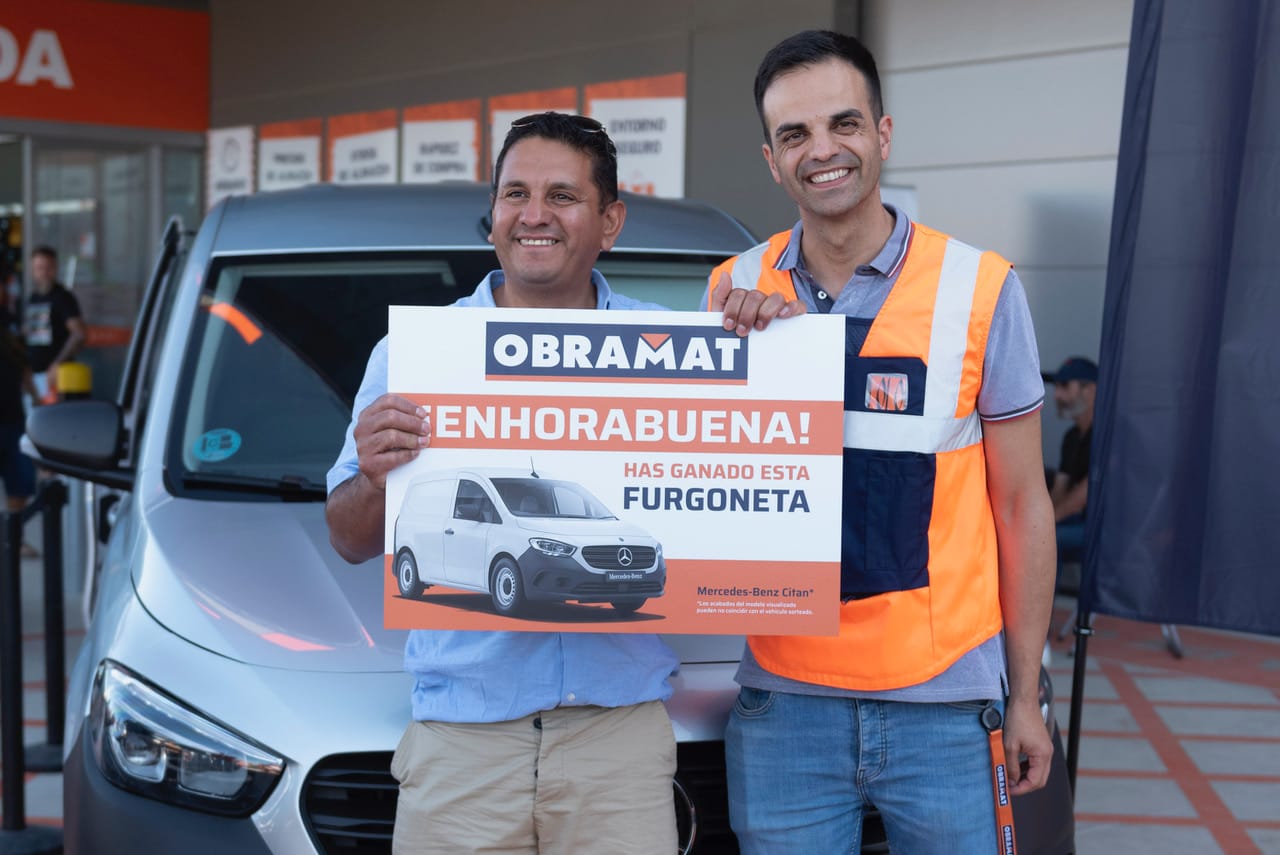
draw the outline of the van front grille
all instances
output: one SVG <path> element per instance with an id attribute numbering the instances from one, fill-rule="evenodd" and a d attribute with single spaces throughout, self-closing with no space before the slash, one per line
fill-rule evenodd
<path id="1" fill-rule="evenodd" d="M 302 795 L 303 817 L 318 850 L 326 855 L 389 855 L 399 786 L 389 771 L 392 752 L 368 752 L 355 754 L 334 755 L 324 758 L 314 766 L 304 785 Z"/>
<path id="2" fill-rule="evenodd" d="M 328 756 L 317 763 L 304 784 L 302 795 L 303 818 L 320 855 L 390 855 L 399 785 L 389 772 L 392 752 L 370 752 Z M 691 855 L 727 855 L 739 851 L 728 827 L 722 742 L 706 743 L 682 743 L 677 746 L 678 758 L 676 809 L 682 849 L 697 829 Z"/>
<path id="3" fill-rule="evenodd" d="M 590 546 L 582 548 L 582 555 L 587 564 L 595 569 L 610 570 L 643 569 L 653 566 L 656 559 L 656 550 L 650 546 L 610 545 L 606 546 Z M 623 564 L 624 558 L 619 554 L 625 551 L 631 555 L 630 562 Z"/>

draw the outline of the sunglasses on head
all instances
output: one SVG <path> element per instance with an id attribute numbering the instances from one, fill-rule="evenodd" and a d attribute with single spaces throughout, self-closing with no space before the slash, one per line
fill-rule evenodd
<path id="1" fill-rule="evenodd" d="M 512 129 L 521 129 L 533 126 L 551 115 L 559 115 L 573 124 L 576 128 L 589 133 L 605 133 L 604 125 L 594 119 L 582 115 L 566 114 L 555 114 L 548 112 L 526 115 L 510 123 Z"/>

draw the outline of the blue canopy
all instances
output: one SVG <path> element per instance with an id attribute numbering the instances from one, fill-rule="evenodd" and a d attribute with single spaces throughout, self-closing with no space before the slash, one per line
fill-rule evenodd
<path id="1" fill-rule="evenodd" d="M 1199 0 L 1137 0 L 1134 11 L 1105 300 L 1080 610 L 1166 623 L 1201 625 L 1280 635 L 1280 7 L 1269 0 L 1206 3 Z"/>

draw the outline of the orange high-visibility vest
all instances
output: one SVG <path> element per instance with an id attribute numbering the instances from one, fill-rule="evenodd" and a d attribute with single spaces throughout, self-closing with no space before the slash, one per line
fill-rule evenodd
<path id="1" fill-rule="evenodd" d="M 997 254 L 979 251 L 934 230 L 913 223 L 903 268 L 859 348 L 854 334 L 846 358 L 844 445 L 844 491 L 840 631 L 837 637 L 751 636 L 748 641 L 757 663 L 769 671 L 795 680 L 854 690 L 873 691 L 913 686 L 934 677 L 1001 630 L 996 532 L 987 489 L 981 423 L 977 410 L 987 338 L 998 297 L 1011 265 Z M 775 266 L 789 243 L 788 231 L 719 266 L 710 277 L 711 288 L 728 272 L 735 286 L 796 297 L 790 273 Z"/>

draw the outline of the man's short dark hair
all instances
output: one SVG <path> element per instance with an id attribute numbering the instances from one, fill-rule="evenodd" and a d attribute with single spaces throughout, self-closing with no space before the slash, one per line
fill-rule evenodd
<path id="1" fill-rule="evenodd" d="M 42 244 L 35 247 L 32 251 L 32 258 L 39 256 L 47 257 L 50 261 L 56 264 L 58 259 L 58 254 L 55 248 L 46 244 Z"/>
<path id="2" fill-rule="evenodd" d="M 617 160 L 616 147 L 601 124 L 595 120 L 585 116 L 553 112 L 544 112 L 523 117 L 513 122 L 495 162 L 492 190 L 496 198 L 503 165 L 508 152 L 513 145 L 526 138 L 536 137 L 560 142 L 588 155 L 592 162 L 592 179 L 601 195 L 601 209 L 618 199 Z"/>
<path id="3" fill-rule="evenodd" d="M 769 51 L 759 65 L 754 84 L 755 101 L 767 143 L 772 144 L 771 135 L 764 116 L 763 102 L 766 91 L 779 76 L 800 67 L 813 66 L 834 58 L 846 62 L 862 73 L 867 85 L 873 114 L 872 118 L 877 124 L 883 115 L 883 108 L 880 81 L 875 61 L 869 50 L 857 38 L 827 30 L 806 30 L 785 39 Z"/>

